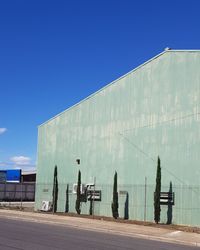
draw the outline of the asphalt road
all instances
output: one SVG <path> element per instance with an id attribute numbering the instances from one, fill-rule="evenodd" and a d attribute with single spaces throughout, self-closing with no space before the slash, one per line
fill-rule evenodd
<path id="1" fill-rule="evenodd" d="M 5 219 L 0 218 L 0 250 L 46 250 L 66 249 L 73 250 L 124 250 L 128 249 L 137 250 L 188 250 L 197 249 L 196 247 L 192 247 L 161 242 L 141 239 L 116 235 L 94 232 L 84 230 L 80 230 L 64 226 L 52 225 L 34 222 L 29 222 L 11 219 Z"/>

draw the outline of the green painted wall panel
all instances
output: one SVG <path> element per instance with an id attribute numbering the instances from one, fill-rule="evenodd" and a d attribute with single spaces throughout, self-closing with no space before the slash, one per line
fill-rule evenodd
<path id="1" fill-rule="evenodd" d="M 144 219 L 144 180 L 147 176 L 147 220 L 153 220 L 153 196 L 155 181 L 157 155 L 161 157 L 162 171 L 162 191 L 167 191 L 171 180 L 175 191 L 176 199 L 173 209 L 173 223 L 200 225 L 200 220 L 198 215 L 200 211 L 200 193 L 199 189 L 200 177 L 199 159 L 200 137 L 199 115 L 200 109 L 200 51 L 167 51 L 94 94 L 82 102 L 45 123 L 39 127 L 38 142 L 36 209 L 40 209 L 42 200 L 51 200 L 54 165 L 58 165 L 59 191 L 59 210 L 63 212 L 65 203 L 65 191 L 67 183 L 73 184 L 77 182 L 78 169 L 82 171 L 82 183 L 91 183 L 96 176 L 96 183 L 102 191 L 102 202 L 96 202 L 95 209 L 97 214 L 111 216 L 112 187 L 114 171 L 118 171 L 118 180 L 120 189 L 129 192 L 129 214 L 131 219 Z M 123 217 L 125 197 L 121 196 L 120 201 L 120 216 Z M 70 210 L 74 212 L 75 195 L 70 193 Z M 162 221 L 166 222 L 167 207 L 162 208 Z M 82 205 L 82 211 L 87 214 L 89 210 L 89 202 Z M 81 166 L 76 164 L 76 158 L 81 158 Z M 43 192 L 46 184 L 48 192 Z"/>

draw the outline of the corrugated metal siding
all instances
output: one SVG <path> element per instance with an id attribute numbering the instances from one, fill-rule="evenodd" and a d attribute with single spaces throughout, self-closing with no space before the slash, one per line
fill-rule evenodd
<path id="1" fill-rule="evenodd" d="M 193 215 L 190 221 L 183 218 L 195 208 L 200 212 L 200 196 L 199 189 L 200 177 L 199 162 L 200 134 L 199 117 L 200 83 L 200 52 L 180 52 L 170 51 L 158 57 L 110 85 L 84 101 L 39 127 L 38 150 L 38 166 L 36 202 L 36 209 L 40 206 L 41 199 L 45 198 L 39 186 L 52 183 L 54 164 L 58 165 L 59 182 L 61 186 L 67 183 L 77 183 L 78 168 L 82 173 L 82 179 L 84 183 L 91 182 L 95 176 L 99 185 L 103 188 L 107 185 L 112 185 L 114 172 L 117 169 L 119 185 L 143 185 L 145 175 L 149 184 L 155 186 L 156 162 L 158 154 L 161 158 L 162 170 L 162 185 L 168 187 L 171 180 L 176 189 L 176 197 L 177 201 L 174 207 L 174 221 L 183 224 L 200 224 L 200 220 Z M 151 188 L 151 195 L 148 196 L 149 220 L 153 220 L 152 197 L 154 188 Z M 110 211 L 102 201 L 98 212 L 103 215 L 110 215 Z M 184 204 L 184 200 L 189 200 L 193 197 L 192 208 L 188 208 L 188 203 Z M 142 219 L 140 213 L 136 213 L 133 219 Z M 144 205 L 144 200 L 137 197 L 137 203 Z M 81 166 L 76 164 L 76 158 L 81 158 Z M 110 200 L 105 200 L 105 204 L 109 204 L 112 198 L 110 193 Z M 130 202 L 134 203 L 134 197 L 130 196 Z M 60 188 L 60 195 L 65 192 Z M 52 192 L 49 192 L 49 200 Z M 63 204 L 60 208 L 62 211 Z"/>

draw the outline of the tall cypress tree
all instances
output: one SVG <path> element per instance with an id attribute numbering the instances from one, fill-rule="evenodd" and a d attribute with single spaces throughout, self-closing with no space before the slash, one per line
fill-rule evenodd
<path id="1" fill-rule="evenodd" d="M 52 204 L 53 202 L 52 206 L 53 204 L 53 213 L 56 213 L 57 209 L 58 192 L 58 185 L 57 170 L 57 166 L 55 166 L 54 170 L 54 174 L 53 187 L 52 196 L 53 200 Z"/>
<path id="2" fill-rule="evenodd" d="M 115 171 L 114 179 L 113 190 L 113 196 L 112 207 L 111 205 L 112 209 L 112 213 L 114 218 L 117 219 L 119 217 L 118 208 L 118 199 L 117 184 L 117 172 Z"/>
<path id="3" fill-rule="evenodd" d="M 78 175 L 77 190 L 77 195 L 76 204 L 75 208 L 77 212 L 77 214 L 80 214 L 81 212 L 80 206 L 81 200 L 81 173 L 79 169 Z"/>
<path id="4" fill-rule="evenodd" d="M 66 198 L 65 211 L 67 214 L 69 211 L 69 184 L 67 184 L 66 194 Z"/>
<path id="5" fill-rule="evenodd" d="M 90 202 L 89 215 L 93 215 L 93 201 L 92 196 L 91 194 Z"/>
<path id="6" fill-rule="evenodd" d="M 154 220 L 158 225 L 158 223 L 160 220 L 160 214 L 161 210 L 160 205 L 160 200 L 161 184 L 161 168 L 160 159 L 158 155 L 157 167 L 156 182 L 156 184 L 154 196 Z"/>

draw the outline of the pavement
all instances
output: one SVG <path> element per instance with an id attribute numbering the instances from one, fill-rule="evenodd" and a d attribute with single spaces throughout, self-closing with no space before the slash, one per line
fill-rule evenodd
<path id="1" fill-rule="evenodd" d="M 108 221 L 92 219 L 59 215 L 46 213 L 26 212 L 22 211 L 8 210 L 4 209 L 0 209 L 0 218 L 4 218 L 16 220 L 27 221 L 35 223 L 41 223 L 45 224 L 58 225 L 66 227 L 70 227 L 89 231 L 106 233 L 110 234 L 127 236 L 136 238 L 140 238 L 171 243 L 200 247 L 200 234 L 180 231 L 176 230 L 147 226 L 131 224 L 123 223 L 119 223 L 112 221 Z"/>

